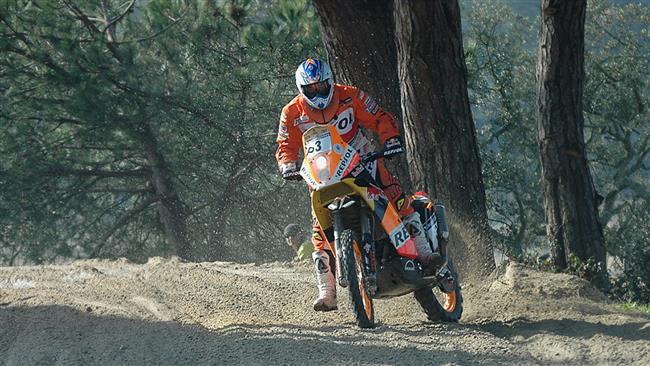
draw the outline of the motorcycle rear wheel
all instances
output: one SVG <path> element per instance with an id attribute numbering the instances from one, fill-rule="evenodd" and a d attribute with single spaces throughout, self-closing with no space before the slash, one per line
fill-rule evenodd
<path id="1" fill-rule="evenodd" d="M 357 325 L 361 328 L 372 328 L 375 326 L 374 317 L 374 309 L 373 300 L 368 290 L 367 284 L 365 280 L 366 275 L 363 264 L 363 256 L 361 253 L 359 235 L 352 230 L 348 229 L 343 231 L 340 239 L 343 252 L 342 258 L 347 270 L 348 289 Z"/>
<path id="2" fill-rule="evenodd" d="M 463 300 L 460 286 L 456 272 L 454 271 L 452 262 L 450 260 L 448 267 L 452 273 L 454 280 L 454 290 L 447 293 L 427 287 L 416 290 L 414 295 L 428 319 L 435 322 L 458 322 L 461 317 L 463 310 Z M 434 294 L 435 290 L 439 295 Z"/>

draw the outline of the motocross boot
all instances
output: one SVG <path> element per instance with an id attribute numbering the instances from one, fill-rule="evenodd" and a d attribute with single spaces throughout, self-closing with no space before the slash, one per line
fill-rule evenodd
<path id="1" fill-rule="evenodd" d="M 328 253 L 323 250 L 317 250 L 312 253 L 312 257 L 314 261 L 316 272 L 317 285 L 319 290 L 318 298 L 314 302 L 313 307 L 315 311 L 330 311 L 338 309 L 337 305 L 336 292 L 335 277 L 330 265 L 330 259 Z"/>
<path id="2" fill-rule="evenodd" d="M 425 233 L 421 222 L 419 213 L 417 211 L 404 217 L 403 222 L 407 227 L 411 236 L 415 241 L 417 253 L 417 259 L 422 266 L 426 275 L 430 275 L 434 273 L 439 265 L 439 263 L 441 258 L 439 254 L 433 252 Z"/>

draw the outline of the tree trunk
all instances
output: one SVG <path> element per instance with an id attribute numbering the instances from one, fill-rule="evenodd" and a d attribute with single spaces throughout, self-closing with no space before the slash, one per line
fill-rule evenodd
<path id="1" fill-rule="evenodd" d="M 397 73 L 397 56 L 394 42 L 392 10 L 392 0 L 314 0 L 314 5 L 319 16 L 322 38 L 329 56 L 329 61 L 337 82 L 356 86 L 374 96 L 386 111 L 394 114 L 400 122 L 401 118 L 400 94 Z M 412 192 L 405 155 L 386 162 L 387 166 L 398 177 L 406 192 Z M 400 133 L 404 133 L 402 124 L 399 123 Z"/>
<path id="2" fill-rule="evenodd" d="M 187 237 L 186 226 L 186 210 L 185 206 L 179 197 L 174 187 L 169 169 L 163 155 L 160 152 L 158 143 L 149 125 L 145 122 L 138 130 L 137 134 L 145 152 L 148 162 L 151 166 L 151 175 L 150 180 L 156 195 L 158 196 L 160 203 L 158 207 L 158 211 L 161 223 L 164 229 L 168 244 L 172 247 L 175 254 L 184 259 L 192 259 L 191 247 Z"/>
<path id="3" fill-rule="evenodd" d="M 477 277 L 489 274 L 495 267 L 494 259 L 488 225 L 480 158 L 467 90 L 467 72 L 464 57 L 459 6 L 456 0 L 418 1 L 395 1 L 395 34 L 397 47 L 399 83 L 401 87 L 401 99 L 411 178 L 415 189 L 428 191 L 431 195 L 447 205 L 452 233 L 450 249 L 454 252 L 458 269 L 464 274 Z"/>
<path id="4" fill-rule="evenodd" d="M 591 282 L 603 288 L 607 283 L 604 238 L 601 225 L 598 220 L 595 191 L 587 163 L 583 131 L 584 29 L 586 0 L 563 1 L 557 0 L 543 0 L 542 8 L 537 69 L 538 88 L 537 92 L 539 151 L 542 168 L 542 184 L 544 188 L 544 201 L 547 235 L 551 245 L 551 253 L 555 266 L 559 269 L 566 269 L 573 254 L 585 264 L 590 259 L 601 264 L 601 268 L 590 274 Z"/>

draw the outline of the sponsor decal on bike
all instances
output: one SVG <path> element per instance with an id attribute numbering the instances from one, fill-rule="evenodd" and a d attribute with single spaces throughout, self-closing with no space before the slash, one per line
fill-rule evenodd
<path id="1" fill-rule="evenodd" d="M 415 263 L 413 260 L 409 260 L 405 262 L 404 269 L 406 271 L 415 271 L 416 265 L 415 267 Z"/>
<path id="2" fill-rule="evenodd" d="M 307 165 L 303 164 L 300 170 L 300 174 L 310 187 L 314 187 L 314 188 L 319 186 L 318 182 L 316 182 L 312 176 L 310 171 Z"/>
<path id="3" fill-rule="evenodd" d="M 341 178 L 343 175 L 345 171 L 351 162 L 353 157 L 356 152 L 356 150 L 352 147 L 347 145 L 346 149 L 342 155 L 340 162 L 332 178 L 333 179 Z"/>
<path id="4" fill-rule="evenodd" d="M 377 165 L 377 161 L 373 161 L 364 165 L 366 169 L 375 180 L 377 176 L 377 168 L 376 170 Z"/>
<path id="5" fill-rule="evenodd" d="M 410 235 L 408 230 L 406 226 L 402 223 L 400 223 L 389 235 L 391 240 L 394 244 L 396 248 L 397 249 L 398 249 L 405 244 L 408 239 L 410 239 Z"/>
<path id="6" fill-rule="evenodd" d="M 363 170 L 363 168 L 361 164 L 360 164 L 355 167 L 355 168 L 350 174 L 354 177 L 356 178 Z"/>
<path id="7" fill-rule="evenodd" d="M 397 211 L 399 212 L 402 208 L 403 204 L 404 206 L 405 198 L 403 197 L 399 199 L 398 199 L 396 203 Z"/>
<path id="8" fill-rule="evenodd" d="M 375 186 L 371 185 L 367 188 L 367 195 L 368 199 L 372 200 L 376 200 L 385 197 L 383 191 L 379 188 Z"/>

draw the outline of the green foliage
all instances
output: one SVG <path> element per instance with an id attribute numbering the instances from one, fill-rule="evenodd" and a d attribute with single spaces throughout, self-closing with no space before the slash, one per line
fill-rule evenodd
<path id="1" fill-rule="evenodd" d="M 642 312 L 648 314 L 650 314 L 650 304 L 640 304 L 632 302 L 627 302 L 629 303 L 623 303 L 618 305 L 619 308 L 625 311 L 638 312 Z"/>
<path id="2" fill-rule="evenodd" d="M 606 231 L 609 250 L 621 260 L 623 264 L 622 273 L 616 277 L 612 285 L 612 294 L 620 300 L 650 304 L 650 247 L 650 208 L 645 204 L 638 203 L 629 205 L 622 209 L 615 224 Z"/>
<path id="3" fill-rule="evenodd" d="M 504 245 L 503 249 L 509 256 L 523 260 L 537 257 L 537 253 L 546 251 L 543 206 L 539 176 L 535 99 L 536 23 L 513 12 L 502 0 L 477 0 L 470 2 L 465 18 L 468 25 L 465 35 L 470 93 L 481 148 L 490 222 Z M 606 235 L 609 252 L 622 256 L 639 258 L 639 251 L 647 247 L 647 241 L 634 240 L 640 223 L 631 224 L 631 212 L 628 207 L 649 207 L 650 160 L 649 86 L 650 54 L 650 6 L 640 4 L 616 5 L 606 1 L 590 2 L 586 22 L 585 87 L 584 106 L 587 149 L 596 189 L 604 199 L 599 211 Z M 590 264 L 573 263 L 573 270 L 582 273 L 589 270 Z M 631 243 L 624 248 L 619 248 L 619 242 Z M 630 278 L 641 278 L 637 271 Z"/>
<path id="4" fill-rule="evenodd" d="M 567 269 L 565 270 L 568 272 L 576 275 L 593 283 L 599 283 L 599 279 L 603 279 L 606 284 L 607 280 L 604 276 L 604 270 L 602 262 L 598 262 L 593 258 L 589 258 L 585 261 L 581 260 L 578 256 L 571 252 L 568 257 Z"/>
<path id="5" fill-rule="evenodd" d="M 274 243 L 282 247 L 281 230 L 287 222 L 309 217 L 306 196 L 300 212 L 290 210 L 292 197 L 303 191 L 299 186 L 287 188 L 277 175 L 273 153 L 280 107 L 293 96 L 293 71 L 297 62 L 315 49 L 317 42 L 313 12 L 306 1 L 269 3 L 264 1 L 152 1 L 143 2 L 89 1 L 76 6 L 73 2 L 33 1 L 5 1 L 0 4 L 0 91 L 0 246 L 0 259 L 8 263 L 50 261 L 59 258 L 95 255 L 143 260 L 148 256 L 173 253 L 165 227 L 162 206 L 175 208 L 175 219 L 187 227 L 186 234 L 194 258 L 248 260 L 281 258 Z"/>
<path id="6" fill-rule="evenodd" d="M 590 3 L 586 26 L 586 66 L 588 76 L 585 87 L 585 110 L 586 132 L 591 164 L 596 186 L 603 198 L 601 210 L 601 220 L 605 225 L 605 234 L 608 251 L 623 261 L 623 270 L 612 285 L 612 293 L 623 300 L 650 303 L 650 245 L 650 227 L 648 223 L 650 216 L 650 138 L 650 111 L 648 103 L 650 97 L 650 6 L 639 4 L 612 6 L 606 1 Z"/>
<path id="7" fill-rule="evenodd" d="M 587 21 L 587 64 L 588 76 L 585 88 L 585 114 L 587 139 L 596 185 L 604 198 L 601 217 L 604 223 L 609 223 L 626 205 L 636 202 L 650 203 L 650 184 L 648 178 L 650 174 L 650 112 L 648 104 L 650 95 L 650 6 L 632 5 L 613 7 L 604 2 L 594 2 L 590 8 Z"/>
<path id="8" fill-rule="evenodd" d="M 193 259 L 267 260 L 290 257 L 282 241 L 282 229 L 289 221 L 308 225 L 308 197 L 302 184 L 287 184 L 279 178 L 273 156 L 279 109 L 295 95 L 292 72 L 300 59 L 320 53 L 316 16 L 308 1 L 219 0 L 215 1 L 157 0 L 129 2 L 97 1 L 0 1 L 0 246 L 0 261 L 7 263 L 34 263 L 94 255 L 142 260 L 149 256 L 173 253 L 163 215 L 169 196 L 177 197 L 176 219 L 184 224 Z M 641 263 L 648 240 L 646 233 L 650 144 L 648 92 L 650 6 L 644 5 L 615 6 L 602 1 L 590 2 L 587 16 L 585 110 L 588 151 L 596 188 L 604 198 L 601 210 L 609 250 L 626 262 L 620 297 L 640 300 L 644 290 L 632 284 L 649 283 Z M 508 256 L 527 260 L 544 250 L 545 235 L 536 138 L 535 79 L 537 21 L 522 17 L 498 0 L 476 0 L 463 10 L 470 94 L 482 155 L 490 221 Z M 166 178 L 166 191 L 161 189 L 160 180 Z"/>
<path id="9" fill-rule="evenodd" d="M 538 246 L 544 233 L 542 223 L 544 219 L 541 200 L 539 175 L 540 167 L 537 155 L 535 101 L 535 40 L 532 21 L 515 14 L 508 6 L 497 0 L 472 1 L 470 9 L 465 18 L 469 26 L 465 35 L 470 95 L 474 116 L 476 121 L 491 225 L 499 235 L 505 253 L 511 257 L 523 259 L 525 249 Z"/>

